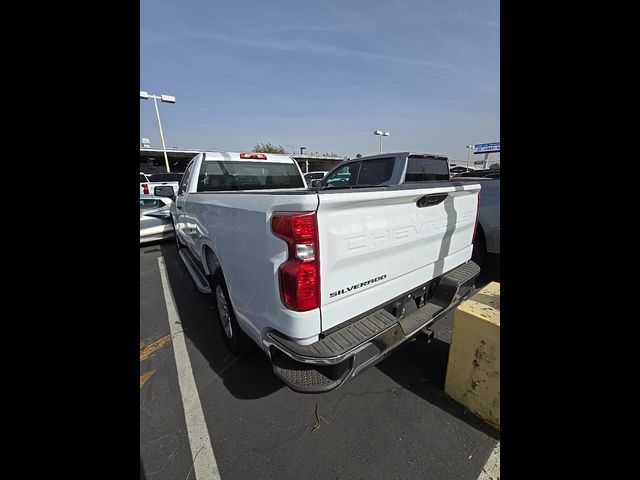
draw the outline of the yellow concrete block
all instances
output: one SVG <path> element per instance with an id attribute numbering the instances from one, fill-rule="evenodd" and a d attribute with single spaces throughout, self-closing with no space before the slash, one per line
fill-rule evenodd
<path id="1" fill-rule="evenodd" d="M 454 399 L 495 427 L 500 429 L 500 283 L 492 282 L 458 306 L 454 314 L 454 325 L 445 383 L 445 392 Z"/>

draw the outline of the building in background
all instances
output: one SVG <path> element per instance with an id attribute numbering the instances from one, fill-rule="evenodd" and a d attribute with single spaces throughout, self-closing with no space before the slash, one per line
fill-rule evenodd
<path id="1" fill-rule="evenodd" d="M 295 159 L 298 163 L 303 173 L 314 171 L 329 171 L 343 161 L 348 159 L 348 157 L 336 156 L 326 156 L 309 154 L 286 155 Z M 162 148 L 144 147 L 140 148 L 140 171 L 147 174 L 166 173 L 165 161 Z M 209 149 L 183 149 L 172 147 L 174 148 L 167 148 L 167 155 L 169 162 L 170 168 L 172 172 L 184 172 L 188 164 L 193 157 L 203 151 L 212 151 Z"/>
<path id="2" fill-rule="evenodd" d="M 467 161 L 449 160 L 449 165 L 451 173 L 456 174 L 474 170 L 485 170 L 485 162 L 484 158 L 478 158 L 474 159 L 472 158 L 467 166 Z M 486 162 L 486 169 L 500 169 L 500 157 L 499 153 L 496 155 L 489 155 Z"/>

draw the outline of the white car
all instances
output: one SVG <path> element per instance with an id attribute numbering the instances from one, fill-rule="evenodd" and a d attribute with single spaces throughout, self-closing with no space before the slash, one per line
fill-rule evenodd
<path id="1" fill-rule="evenodd" d="M 148 175 L 142 172 L 140 172 L 140 193 L 141 195 L 145 194 L 146 195 L 150 194 L 149 187 L 148 185 L 149 181 Z"/>
<path id="2" fill-rule="evenodd" d="M 164 196 L 174 196 L 177 192 L 180 180 L 181 180 L 183 173 L 162 173 L 147 175 L 140 173 L 140 194 Z M 149 180 L 143 183 L 143 177 Z"/>
<path id="3" fill-rule="evenodd" d="M 303 392 L 322 392 L 332 390 L 381 360 L 397 346 L 426 330 L 470 293 L 480 269 L 471 260 L 480 185 L 451 183 L 445 159 L 444 174 L 426 172 L 402 185 L 385 185 L 392 173 L 404 179 L 404 172 L 425 171 L 425 155 L 406 152 L 387 154 L 374 161 L 349 162 L 349 172 L 360 172 L 343 184 L 307 189 L 297 162 L 288 156 L 258 153 L 206 152 L 196 155 L 187 168 L 171 211 L 179 254 L 199 291 L 215 296 L 221 335 L 229 349 L 238 353 L 252 342 L 261 347 L 272 363 L 274 373 L 292 389 Z"/>
<path id="4" fill-rule="evenodd" d="M 140 243 L 144 243 L 162 240 L 173 237 L 173 228 L 169 208 L 173 202 L 171 198 L 151 195 L 140 195 Z"/>

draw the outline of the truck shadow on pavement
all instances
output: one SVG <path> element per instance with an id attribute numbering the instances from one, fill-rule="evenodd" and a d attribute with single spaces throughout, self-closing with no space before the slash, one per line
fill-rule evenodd
<path id="1" fill-rule="evenodd" d="M 403 346 L 399 347 L 394 353 L 375 366 L 403 388 L 422 398 L 434 406 L 461 420 L 470 426 L 497 440 L 501 437 L 499 432 L 484 422 L 445 394 L 444 389 L 450 344 L 446 341 L 436 338 L 428 343 L 425 335 L 419 335 L 416 339 Z"/>
<path id="2" fill-rule="evenodd" d="M 182 323 L 184 334 L 203 356 L 213 371 L 210 380 L 198 383 L 199 388 L 206 388 L 213 382 L 220 381 L 236 399 L 256 399 L 265 397 L 285 387 L 284 383 L 275 376 L 267 356 L 258 348 L 239 356 L 229 352 L 223 341 L 213 295 L 200 294 L 178 255 L 174 243 L 168 242 L 161 247 L 175 304 Z M 428 402 L 491 437 L 499 441 L 499 432 L 488 425 L 448 397 L 444 392 L 444 385 L 450 344 L 446 330 L 440 331 L 437 323 L 434 327 L 436 336 L 429 344 L 423 335 L 401 347 L 375 367 L 388 376 L 403 388 L 414 393 Z M 499 258 L 480 276 L 479 286 L 499 277 Z"/>
<path id="3" fill-rule="evenodd" d="M 218 316 L 213 295 L 202 294 L 197 289 L 176 251 L 175 243 L 167 242 L 161 247 L 176 308 L 182 323 L 182 329 L 187 339 L 194 345 L 207 361 L 213 371 L 210 381 L 197 383 L 201 389 L 213 382 L 221 381 L 233 396 L 240 399 L 255 399 L 265 397 L 285 386 L 273 373 L 272 367 L 266 355 L 258 347 L 240 356 L 230 353 L 224 343 L 220 329 Z"/>
<path id="4" fill-rule="evenodd" d="M 484 261 L 481 267 L 481 272 L 476 281 L 476 286 L 482 286 L 487 284 L 491 282 L 491 281 L 500 282 L 500 255 L 498 254 L 486 253 Z"/>
<path id="5" fill-rule="evenodd" d="M 444 390 L 452 330 L 452 320 L 442 320 L 435 324 L 432 329 L 435 333 L 433 340 L 429 343 L 424 335 L 418 335 L 416 339 L 399 348 L 385 360 L 375 366 L 405 389 L 419 396 L 438 408 L 459 419 L 476 429 L 497 440 L 500 440 L 500 432 L 487 424 L 445 394 Z M 500 255 L 488 254 L 485 258 L 481 273 L 476 280 L 476 288 L 481 288 L 492 281 L 500 282 Z"/>

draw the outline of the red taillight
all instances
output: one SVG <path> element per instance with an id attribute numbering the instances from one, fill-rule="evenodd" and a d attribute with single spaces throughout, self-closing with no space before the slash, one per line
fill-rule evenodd
<path id="1" fill-rule="evenodd" d="M 243 159 L 264 159 L 266 160 L 267 158 L 265 154 L 247 153 L 240 153 L 240 158 Z"/>
<path id="2" fill-rule="evenodd" d="M 143 194 L 149 194 L 149 189 L 147 184 L 144 184 L 142 185 L 143 189 Z"/>
<path id="3" fill-rule="evenodd" d="M 272 232 L 288 244 L 288 260 L 280 266 L 278 271 L 281 300 L 289 309 L 297 311 L 307 311 L 320 307 L 320 286 L 317 220 L 315 212 L 274 212 L 271 222 Z"/>

